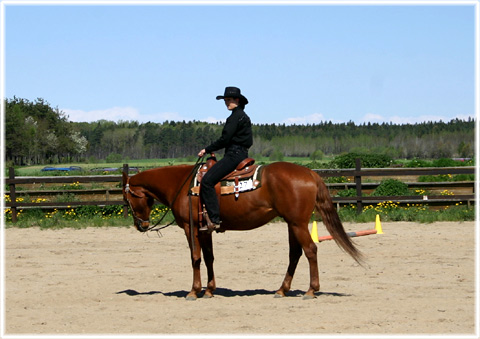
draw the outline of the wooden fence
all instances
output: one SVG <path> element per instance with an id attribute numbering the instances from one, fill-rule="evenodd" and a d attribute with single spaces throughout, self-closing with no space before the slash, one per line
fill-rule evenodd
<path id="1" fill-rule="evenodd" d="M 122 180 L 122 175 L 65 176 L 15 177 L 14 168 L 9 168 L 9 178 L 4 181 L 9 190 L 4 192 L 10 196 L 9 202 L 5 202 L 5 208 L 10 208 L 12 212 L 12 221 L 17 222 L 18 210 L 23 208 L 58 209 L 90 205 L 102 206 L 111 205 L 122 205 L 124 218 L 128 213 L 128 205 L 123 199 L 121 186 Z M 361 213 L 365 204 L 373 204 L 388 201 L 393 201 L 403 203 L 410 203 L 436 205 L 436 204 L 449 205 L 461 202 L 470 206 L 475 200 L 475 181 L 449 182 L 405 182 L 410 187 L 416 187 L 445 188 L 460 187 L 472 192 L 467 194 L 443 195 L 385 196 L 363 196 L 364 191 L 373 189 L 380 183 L 362 182 L 362 178 L 369 177 L 402 177 L 426 175 L 436 175 L 475 174 L 475 167 L 422 168 L 402 168 L 362 169 L 358 159 L 355 169 L 319 169 L 314 171 L 324 178 L 333 177 L 343 177 L 354 178 L 352 183 L 338 183 L 326 184 L 331 191 L 353 188 L 357 191 L 355 197 L 336 197 L 332 198 L 337 207 L 348 204 L 356 204 L 357 213 Z M 42 184 L 55 183 L 71 184 L 76 183 L 93 183 L 91 182 L 106 183 L 116 183 L 118 187 L 84 190 L 18 190 L 17 185 L 38 183 Z M 96 200 L 57 202 L 33 202 L 17 201 L 17 197 L 22 195 L 37 196 L 58 195 L 58 194 L 91 195 L 95 197 L 99 195 L 105 196 L 104 200 Z M 129 174 L 129 167 L 126 163 L 123 168 L 123 172 Z"/>
<path id="2" fill-rule="evenodd" d="M 323 177 L 354 177 L 354 187 L 356 190 L 356 197 L 333 197 L 333 201 L 338 204 L 356 204 L 357 214 L 361 214 L 364 204 L 371 204 L 389 201 L 393 201 L 403 203 L 410 203 L 435 205 L 440 204 L 446 205 L 466 202 L 470 206 L 475 200 L 475 181 L 461 182 L 410 183 L 406 182 L 409 187 L 471 187 L 471 194 L 452 195 L 425 195 L 403 196 L 363 196 L 362 192 L 366 185 L 362 183 L 362 177 L 398 177 L 413 176 L 438 175 L 475 174 L 475 167 L 471 166 L 459 167 L 449 167 L 437 168 L 433 167 L 425 168 L 368 168 L 362 169 L 360 159 L 356 159 L 356 169 L 340 169 L 314 170 Z"/>

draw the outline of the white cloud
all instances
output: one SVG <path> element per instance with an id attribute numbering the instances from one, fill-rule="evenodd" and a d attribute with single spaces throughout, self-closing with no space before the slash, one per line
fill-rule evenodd
<path id="1" fill-rule="evenodd" d="M 313 114 L 301 117 L 292 117 L 286 119 L 282 122 L 288 125 L 294 124 L 298 125 L 307 124 L 314 124 L 319 123 L 325 120 L 324 115 L 319 113 L 315 113 Z"/>
<path id="2" fill-rule="evenodd" d="M 393 116 L 387 121 L 390 122 L 390 121 L 394 124 L 413 124 L 431 121 L 439 121 L 441 120 L 445 122 L 451 120 L 447 118 L 442 116 L 428 115 L 421 115 L 419 116 L 410 117 L 406 116 Z"/>
<path id="3" fill-rule="evenodd" d="M 136 107 L 115 107 L 90 111 L 71 109 L 61 109 L 68 117 L 68 121 L 79 122 L 92 122 L 102 120 L 112 121 L 116 122 L 120 120 L 125 121 L 137 121 L 141 123 L 151 122 L 162 123 L 165 121 L 190 121 L 194 119 L 184 117 L 176 112 L 165 112 L 150 114 L 142 114 Z M 431 121 L 441 121 L 448 122 L 453 119 L 457 118 L 462 120 L 466 120 L 470 117 L 474 119 L 474 115 L 458 115 L 451 117 L 436 115 L 402 116 L 395 115 L 390 117 L 385 117 L 381 115 L 373 113 L 368 113 L 358 120 L 354 119 L 356 124 L 370 123 L 378 123 L 409 124 L 413 124 Z M 326 121 L 331 121 L 334 123 L 345 123 L 346 121 L 325 118 L 323 114 L 315 113 L 314 114 L 298 117 L 287 118 L 281 122 L 287 125 L 294 125 L 317 124 Z M 209 116 L 199 120 L 211 123 L 223 123 L 226 119 L 219 119 L 213 116 Z"/>
<path id="4" fill-rule="evenodd" d="M 120 120 L 127 121 L 136 121 L 143 123 L 150 121 L 153 122 L 163 122 L 167 120 L 180 121 L 185 120 L 177 112 L 164 112 L 156 114 L 141 114 L 137 108 L 131 107 L 113 107 L 105 109 L 87 111 L 83 110 L 68 109 L 61 109 L 68 117 L 68 121 L 79 122 L 92 122 L 100 120 L 107 120 L 116 122 Z"/>
<path id="5" fill-rule="evenodd" d="M 161 113 L 149 115 L 144 115 L 142 114 L 137 121 L 142 122 L 148 122 L 148 121 L 161 123 L 165 121 L 180 121 L 187 120 L 185 121 L 189 120 L 184 118 L 181 115 L 176 112 L 163 112 Z"/>
<path id="6" fill-rule="evenodd" d="M 138 119 L 139 113 L 137 109 L 132 107 L 113 107 L 108 109 L 98 110 L 93 110 L 89 111 L 70 109 L 61 109 L 68 116 L 68 120 L 75 122 L 91 122 L 101 120 L 117 121 L 120 120 L 134 120 Z"/>
<path id="7" fill-rule="evenodd" d="M 359 123 L 369 123 L 367 122 L 376 123 L 388 123 L 392 122 L 394 124 L 417 124 L 425 122 L 440 122 L 438 121 L 448 122 L 453 119 L 457 118 L 461 120 L 468 120 L 469 117 L 474 118 L 470 115 L 458 115 L 453 117 L 449 117 L 437 115 L 430 115 L 408 116 L 399 116 L 397 115 L 386 118 L 378 114 L 368 113 L 363 118 Z"/>
<path id="8" fill-rule="evenodd" d="M 203 121 L 209 123 L 220 123 L 218 122 L 222 123 L 225 122 L 225 119 L 218 119 L 214 117 L 210 116 L 204 119 L 200 119 L 200 121 Z"/>
<path id="9" fill-rule="evenodd" d="M 363 118 L 363 122 L 367 123 L 370 122 L 381 122 L 385 121 L 384 117 L 380 115 L 371 113 L 367 113 Z"/>

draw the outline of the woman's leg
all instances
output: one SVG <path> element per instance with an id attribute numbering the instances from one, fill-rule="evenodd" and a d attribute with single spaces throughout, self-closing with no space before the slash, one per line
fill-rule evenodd
<path id="1" fill-rule="evenodd" d="M 227 155 L 209 169 L 202 179 L 200 193 L 201 200 L 205 205 L 208 215 L 212 223 L 216 224 L 220 224 L 220 212 L 218 199 L 215 190 L 215 186 L 221 179 L 234 170 L 241 160 L 236 159 L 236 157 L 231 157 Z"/>

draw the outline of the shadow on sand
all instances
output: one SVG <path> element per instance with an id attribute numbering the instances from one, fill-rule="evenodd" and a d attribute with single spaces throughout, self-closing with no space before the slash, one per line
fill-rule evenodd
<path id="1" fill-rule="evenodd" d="M 269 295 L 275 296 L 275 291 L 271 291 L 263 289 L 247 290 L 235 290 L 224 288 L 217 288 L 214 293 L 214 295 L 226 297 L 242 297 L 246 296 Z M 168 292 L 156 291 L 140 292 L 130 289 L 120 291 L 115 294 L 125 294 L 129 296 L 150 295 L 155 295 L 160 294 L 169 297 L 185 298 L 189 292 L 184 290 L 178 291 Z M 314 294 L 318 297 L 319 296 L 328 296 L 341 297 L 350 296 L 350 294 L 339 293 L 335 292 L 318 292 Z M 287 297 L 303 297 L 305 291 L 299 290 L 292 290 L 287 293 Z M 203 292 L 199 294 L 200 299 L 203 295 Z"/>

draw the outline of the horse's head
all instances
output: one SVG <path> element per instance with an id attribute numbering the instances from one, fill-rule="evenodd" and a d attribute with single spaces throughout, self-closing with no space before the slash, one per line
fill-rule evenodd
<path id="1" fill-rule="evenodd" d="M 128 175 L 123 172 L 123 197 L 128 203 L 132 212 L 134 224 L 138 231 L 142 232 L 146 232 L 148 229 L 150 224 L 149 217 L 153 206 L 154 200 L 142 186 L 136 186 L 130 187 Z"/>

